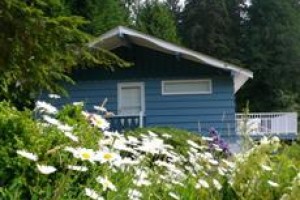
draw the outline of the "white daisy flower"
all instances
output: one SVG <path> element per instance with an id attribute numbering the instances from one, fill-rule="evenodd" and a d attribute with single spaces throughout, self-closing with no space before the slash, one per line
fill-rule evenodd
<path id="1" fill-rule="evenodd" d="M 175 185 L 180 185 L 178 186 L 184 187 L 184 184 L 183 183 L 173 179 L 172 178 L 171 183 L 173 183 Z"/>
<path id="2" fill-rule="evenodd" d="M 215 187 L 217 190 L 221 190 L 222 188 L 222 186 L 218 180 L 214 179 L 213 178 L 213 183 Z"/>
<path id="3" fill-rule="evenodd" d="M 100 176 L 99 175 L 96 179 L 97 182 L 101 184 L 102 184 L 103 188 L 103 191 L 106 191 L 108 189 L 113 191 L 117 191 L 117 190 L 114 184 L 113 183 L 109 181 L 107 177 L 104 177 L 104 178 Z"/>
<path id="4" fill-rule="evenodd" d="M 84 106 L 84 102 L 80 101 L 81 102 L 73 102 L 72 104 L 75 106 Z"/>
<path id="5" fill-rule="evenodd" d="M 226 170 L 222 167 L 218 167 L 218 172 L 221 176 L 225 176 Z"/>
<path id="6" fill-rule="evenodd" d="M 128 192 L 128 196 L 130 200 L 138 200 L 142 197 L 142 193 L 135 189 L 129 189 Z"/>
<path id="7" fill-rule="evenodd" d="M 51 166 L 41 165 L 37 164 L 37 169 L 43 174 L 47 174 L 45 175 L 53 173 L 57 170 L 55 167 Z"/>
<path id="8" fill-rule="evenodd" d="M 199 179 L 196 185 L 195 186 L 196 189 L 198 189 L 202 187 L 207 188 L 209 188 L 209 184 L 207 183 L 208 182 L 202 179 Z"/>
<path id="9" fill-rule="evenodd" d="M 71 153 L 75 155 L 77 152 L 77 150 L 75 148 L 67 146 L 67 147 L 64 148 L 64 150 Z"/>
<path id="10" fill-rule="evenodd" d="M 191 140 L 187 140 L 187 143 L 191 146 L 197 149 L 201 149 L 200 145 L 199 145 L 193 141 Z"/>
<path id="11" fill-rule="evenodd" d="M 151 131 L 148 131 L 149 136 L 153 137 L 157 137 L 159 136 L 155 133 Z"/>
<path id="12" fill-rule="evenodd" d="M 64 135 L 72 140 L 72 141 L 77 142 L 79 141 L 78 137 L 73 134 L 70 132 L 64 132 Z"/>
<path id="13" fill-rule="evenodd" d="M 103 130 L 103 135 L 107 137 L 120 137 L 120 133 L 116 131 L 113 132 L 105 130 L 104 132 Z"/>
<path id="14" fill-rule="evenodd" d="M 213 165 L 218 165 L 219 163 L 217 160 L 213 159 L 209 159 L 208 162 Z"/>
<path id="15" fill-rule="evenodd" d="M 35 107 L 35 109 L 40 111 L 43 112 L 50 114 L 56 114 L 58 112 L 57 108 L 48 103 L 47 103 L 43 101 L 37 101 Z"/>
<path id="16" fill-rule="evenodd" d="M 105 151 L 100 151 L 96 153 L 96 155 L 95 159 L 100 162 L 103 163 L 112 163 L 116 161 L 121 160 L 120 154 L 119 156 L 117 153 Z"/>
<path id="17" fill-rule="evenodd" d="M 143 177 L 139 177 L 139 178 L 133 180 L 133 184 L 134 184 L 138 187 L 144 186 L 148 186 L 151 185 L 151 182 Z"/>
<path id="18" fill-rule="evenodd" d="M 66 131 L 67 132 L 71 132 L 73 129 L 74 128 L 70 126 L 65 124 L 58 124 L 57 127 L 58 129 L 64 132 Z"/>
<path id="19" fill-rule="evenodd" d="M 213 138 L 212 137 L 208 137 L 202 136 L 202 140 L 207 141 L 213 141 Z"/>
<path id="20" fill-rule="evenodd" d="M 176 200 L 180 200 L 180 197 L 173 192 L 170 192 L 167 194 L 171 197 Z"/>
<path id="21" fill-rule="evenodd" d="M 269 144 L 270 142 L 266 136 L 265 136 L 260 140 L 260 144 L 265 145 Z"/>
<path id="22" fill-rule="evenodd" d="M 43 117 L 44 121 L 45 121 L 50 124 L 57 126 L 61 125 L 60 121 L 58 121 L 58 120 L 47 115 L 43 115 Z"/>
<path id="23" fill-rule="evenodd" d="M 235 163 L 229 161 L 224 159 L 222 159 L 222 163 L 223 161 L 227 166 L 231 168 L 235 168 Z"/>
<path id="24" fill-rule="evenodd" d="M 272 168 L 266 165 L 262 164 L 261 163 L 261 168 L 265 171 L 272 171 Z"/>
<path id="25" fill-rule="evenodd" d="M 167 138 L 165 139 L 169 139 L 173 137 L 169 134 L 165 133 L 161 135 L 163 136 L 161 137 Z"/>
<path id="26" fill-rule="evenodd" d="M 280 138 L 276 136 L 274 136 L 271 138 L 271 142 L 274 143 L 279 143 L 280 142 Z"/>
<path id="27" fill-rule="evenodd" d="M 140 144 L 140 141 L 135 137 L 131 136 L 127 136 L 128 141 L 127 142 L 128 144 L 135 145 Z"/>
<path id="28" fill-rule="evenodd" d="M 102 116 L 94 114 L 92 114 L 91 116 L 90 114 L 90 119 L 92 124 L 97 127 L 103 130 L 105 130 L 109 128 L 110 126 L 110 125 L 107 120 L 102 117 Z"/>
<path id="29" fill-rule="evenodd" d="M 33 161 L 37 161 L 38 160 L 38 156 L 36 154 L 28 152 L 25 150 L 18 150 L 15 152 L 21 156 Z"/>
<path id="30" fill-rule="evenodd" d="M 92 162 L 95 160 L 95 152 L 91 149 L 81 148 L 77 148 L 75 149 L 71 147 L 66 147 L 65 150 L 70 152 L 73 153 L 73 156 L 82 160 L 86 160 Z"/>
<path id="31" fill-rule="evenodd" d="M 89 188 L 85 188 L 85 192 L 86 196 L 90 197 L 91 199 L 98 200 L 104 200 L 104 198 L 99 195 L 95 190 Z"/>
<path id="32" fill-rule="evenodd" d="M 267 181 L 267 182 L 270 186 L 275 187 L 279 187 L 279 184 L 270 180 Z"/>
<path id="33" fill-rule="evenodd" d="M 109 138 L 105 139 L 100 139 L 98 143 L 101 149 L 102 146 L 110 146 L 114 143 L 114 139 L 112 138 Z"/>
<path id="34" fill-rule="evenodd" d="M 48 97 L 53 99 L 57 99 L 61 98 L 61 96 L 57 94 L 48 94 Z"/>
<path id="35" fill-rule="evenodd" d="M 71 170 L 77 171 L 81 171 L 84 172 L 88 170 L 88 168 L 84 166 L 80 166 L 68 165 L 67 168 Z"/>

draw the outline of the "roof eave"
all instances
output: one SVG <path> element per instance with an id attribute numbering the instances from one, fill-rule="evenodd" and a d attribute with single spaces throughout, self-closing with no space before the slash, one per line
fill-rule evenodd
<path id="1" fill-rule="evenodd" d="M 249 78 L 253 78 L 253 73 L 250 71 L 237 66 L 214 58 L 198 52 L 176 45 L 154 37 L 131 29 L 122 26 L 118 26 L 104 34 L 88 45 L 91 47 L 105 46 L 105 41 L 108 41 L 112 39 L 118 39 L 117 43 L 120 43 L 120 47 L 122 44 L 122 40 L 118 38 L 120 38 L 124 35 L 138 39 L 143 40 L 144 46 L 150 48 L 154 48 L 166 53 L 177 55 L 179 54 L 187 59 L 197 62 L 210 65 L 211 66 L 225 70 L 232 71 L 234 78 L 234 92 L 236 93 L 243 85 Z M 111 47 L 113 48 L 105 47 L 110 50 L 116 47 L 117 45 Z M 138 45 L 143 45 L 142 43 Z"/>

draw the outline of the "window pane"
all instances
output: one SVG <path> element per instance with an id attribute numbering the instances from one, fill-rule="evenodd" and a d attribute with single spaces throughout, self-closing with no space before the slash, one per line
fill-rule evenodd
<path id="1" fill-rule="evenodd" d="M 177 81 L 179 82 L 173 81 L 165 81 L 163 85 L 163 92 L 167 94 L 193 94 L 206 93 L 210 93 L 211 91 L 211 84 L 209 80 L 200 80 L 196 81 Z"/>

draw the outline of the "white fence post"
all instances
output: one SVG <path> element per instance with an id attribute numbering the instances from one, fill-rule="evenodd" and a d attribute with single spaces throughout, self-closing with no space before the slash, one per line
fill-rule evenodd
<path id="1" fill-rule="evenodd" d="M 142 128 L 143 128 L 144 124 L 143 119 L 144 116 L 142 110 L 139 115 L 139 127 Z"/>

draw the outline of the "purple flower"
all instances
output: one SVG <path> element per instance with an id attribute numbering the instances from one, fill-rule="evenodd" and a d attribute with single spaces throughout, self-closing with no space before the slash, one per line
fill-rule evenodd
<path id="1" fill-rule="evenodd" d="M 221 138 L 219 134 L 215 128 L 211 128 L 209 133 L 209 136 L 213 138 L 213 140 L 209 143 L 209 147 L 212 149 L 215 148 L 216 144 L 221 150 L 222 148 L 223 153 L 224 153 L 229 156 L 230 154 L 231 156 L 231 153 L 229 149 L 229 145 L 222 139 Z"/>

